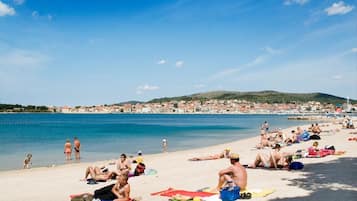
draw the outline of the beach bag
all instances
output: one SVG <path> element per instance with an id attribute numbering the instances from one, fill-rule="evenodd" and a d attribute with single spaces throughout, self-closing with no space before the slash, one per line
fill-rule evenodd
<path id="1" fill-rule="evenodd" d="M 309 139 L 312 140 L 319 140 L 322 138 L 318 135 L 314 134 L 315 135 L 311 135 Z"/>
<path id="2" fill-rule="evenodd" d="M 289 166 L 289 169 L 294 170 L 298 170 L 303 169 L 304 166 L 303 163 L 295 161 L 296 162 L 292 162 Z"/>
<path id="3" fill-rule="evenodd" d="M 81 195 L 76 196 L 72 198 L 71 197 L 71 201 L 91 201 L 93 200 L 93 196 L 89 194 L 83 194 Z"/>
<path id="4" fill-rule="evenodd" d="M 305 132 L 303 133 L 299 136 L 300 140 L 298 141 L 306 141 L 310 139 L 310 135 L 307 131 L 303 131 Z"/>
<path id="5" fill-rule="evenodd" d="M 232 187 L 227 187 L 223 188 L 220 192 L 220 199 L 223 201 L 234 201 L 240 198 L 240 190 L 239 186 L 236 186 Z"/>
<path id="6" fill-rule="evenodd" d="M 134 176 L 138 176 L 142 174 L 144 174 L 146 168 L 144 163 L 138 163 L 134 171 Z"/>

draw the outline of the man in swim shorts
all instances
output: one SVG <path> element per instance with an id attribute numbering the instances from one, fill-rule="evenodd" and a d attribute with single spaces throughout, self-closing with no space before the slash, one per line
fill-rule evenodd
<path id="1" fill-rule="evenodd" d="M 225 169 L 221 170 L 218 174 L 219 178 L 217 188 L 216 186 L 216 191 L 219 191 L 226 183 L 226 185 L 235 186 L 239 186 L 241 190 L 245 189 L 247 185 L 247 174 L 246 170 L 239 162 L 239 155 L 234 153 L 233 152 L 230 156 L 230 160 L 231 166 Z"/>
<path id="2" fill-rule="evenodd" d="M 78 138 L 76 137 L 74 137 L 74 147 L 75 159 L 78 160 L 80 159 L 80 142 Z"/>

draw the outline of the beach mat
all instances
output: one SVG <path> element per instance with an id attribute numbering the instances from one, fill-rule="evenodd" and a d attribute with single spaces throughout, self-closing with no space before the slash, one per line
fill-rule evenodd
<path id="1" fill-rule="evenodd" d="M 156 196 L 156 195 L 168 197 L 175 197 L 173 196 L 177 195 L 192 197 L 208 197 L 214 195 L 214 193 L 206 192 L 199 191 L 201 192 L 194 191 L 180 190 L 172 188 L 168 188 L 168 189 L 161 191 L 153 193 L 151 193 L 152 196 Z"/>
<path id="2" fill-rule="evenodd" d="M 73 201 L 92 201 L 93 199 L 93 195 L 92 195 L 88 193 L 84 193 L 82 194 L 78 194 L 70 195 L 70 200 Z"/>
<path id="3" fill-rule="evenodd" d="M 246 168 L 251 169 L 258 169 L 273 170 L 289 170 L 289 168 L 287 167 L 283 167 L 273 168 L 269 168 L 261 166 L 258 166 L 254 168 L 248 165 L 242 165 Z"/>
<path id="4" fill-rule="evenodd" d="M 157 170 L 153 169 L 146 169 L 144 172 L 145 175 L 155 175 L 159 172 Z"/>
<path id="5" fill-rule="evenodd" d="M 258 198 L 265 197 L 275 192 L 275 189 L 270 189 L 268 188 L 264 189 L 260 189 L 256 188 L 258 189 L 248 189 L 240 192 L 240 194 L 245 193 L 251 193 L 252 197 L 250 198 Z M 219 193 L 211 196 L 202 198 L 202 201 L 221 201 Z"/>

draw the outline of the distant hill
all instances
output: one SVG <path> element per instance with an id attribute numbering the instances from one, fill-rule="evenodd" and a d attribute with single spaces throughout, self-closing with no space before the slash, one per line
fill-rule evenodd
<path id="1" fill-rule="evenodd" d="M 223 100 L 233 100 L 231 99 L 244 100 L 253 102 L 266 103 L 304 103 L 310 101 L 317 101 L 323 103 L 342 104 L 346 102 L 346 98 L 338 97 L 333 95 L 321 93 L 286 93 L 274 91 L 245 92 L 225 91 L 214 91 L 210 92 L 200 93 L 190 95 L 174 97 L 166 97 L 154 99 L 148 102 L 153 103 L 157 102 L 178 101 L 184 100 L 186 101 L 195 100 L 199 100 L 203 101 L 212 99 Z M 350 100 L 352 104 L 357 103 L 357 100 Z"/>
<path id="2" fill-rule="evenodd" d="M 114 104 L 112 105 L 120 105 L 131 104 L 133 105 L 138 104 L 142 104 L 146 102 L 139 101 L 133 100 L 131 101 L 127 101 Z"/>

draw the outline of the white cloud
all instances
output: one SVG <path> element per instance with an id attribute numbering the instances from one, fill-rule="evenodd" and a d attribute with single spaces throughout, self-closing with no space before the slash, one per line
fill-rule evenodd
<path id="1" fill-rule="evenodd" d="M 267 46 L 262 49 L 268 53 L 273 55 L 282 53 L 282 51 L 277 49 L 274 49 L 269 46 Z"/>
<path id="2" fill-rule="evenodd" d="M 14 4 L 19 5 L 21 5 L 25 3 L 25 0 L 13 0 Z"/>
<path id="3" fill-rule="evenodd" d="M 0 2 L 0 18 L 1 16 L 5 16 L 7 15 L 11 16 L 15 15 L 16 12 L 15 12 L 14 8 L 13 8 L 6 4 L 1 1 Z"/>
<path id="4" fill-rule="evenodd" d="M 163 59 L 160 60 L 156 63 L 160 65 L 167 63 L 167 61 Z"/>
<path id="5" fill-rule="evenodd" d="M 40 16 L 39 15 L 38 11 L 33 11 L 32 13 L 32 17 L 36 19 Z"/>
<path id="6" fill-rule="evenodd" d="M 355 53 L 357 52 L 357 48 L 352 48 L 351 51 Z"/>
<path id="7" fill-rule="evenodd" d="M 175 65 L 178 69 L 179 68 L 183 67 L 184 63 L 184 61 L 180 60 L 178 61 L 176 61 Z"/>
<path id="8" fill-rule="evenodd" d="M 337 80 L 341 80 L 342 78 L 342 76 L 340 75 L 334 75 L 333 74 L 332 79 Z"/>
<path id="9" fill-rule="evenodd" d="M 32 67 L 39 66 L 49 61 L 49 57 L 46 56 L 40 53 L 31 51 L 23 50 L 13 50 L 9 52 L 4 54 L 0 54 L 0 66 L 9 68 L 19 66 L 28 67 Z"/>
<path id="10" fill-rule="evenodd" d="M 154 91 L 159 89 L 159 87 L 157 86 L 153 86 L 148 84 L 144 84 L 146 85 L 138 86 L 136 92 L 138 94 L 142 94 L 144 90 L 145 91 Z"/>
<path id="11" fill-rule="evenodd" d="M 139 86 L 136 88 L 137 90 L 142 91 L 154 91 L 159 89 L 161 87 L 155 86 L 153 86 L 146 84 L 145 85 Z"/>
<path id="12" fill-rule="evenodd" d="M 284 5 L 291 5 L 296 4 L 303 5 L 309 2 L 309 0 L 284 0 Z"/>
<path id="13" fill-rule="evenodd" d="M 268 60 L 270 56 L 268 55 L 260 55 L 258 56 L 252 61 L 246 64 L 246 66 L 250 67 L 251 66 L 255 66 L 263 63 Z"/>
<path id="14" fill-rule="evenodd" d="M 337 2 L 339 3 L 333 3 L 332 6 L 329 7 L 325 9 L 325 13 L 326 12 L 328 16 L 337 15 L 343 15 L 348 13 L 354 9 L 354 6 L 347 5 L 342 1 Z"/>

